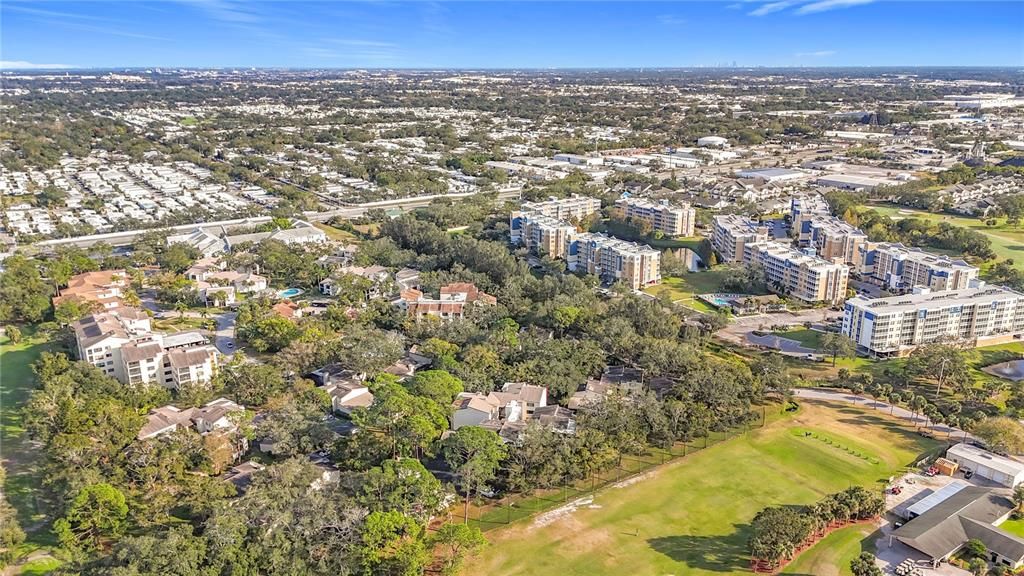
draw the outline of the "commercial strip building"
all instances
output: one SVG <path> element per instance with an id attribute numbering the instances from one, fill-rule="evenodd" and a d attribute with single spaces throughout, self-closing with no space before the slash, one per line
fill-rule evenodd
<path id="1" fill-rule="evenodd" d="M 898 243 L 864 243 L 859 246 L 859 273 L 867 279 L 892 292 L 905 292 L 917 287 L 928 287 L 932 292 L 967 289 L 978 277 L 979 269 L 962 260 L 926 252 L 920 248 L 908 247 Z"/>
<path id="2" fill-rule="evenodd" d="M 696 217 L 696 210 L 688 204 L 677 206 L 670 205 L 666 201 L 656 202 L 644 199 L 622 199 L 615 204 L 621 208 L 627 218 L 638 218 L 650 222 L 654 230 L 659 231 L 668 236 L 693 236 Z"/>
<path id="3" fill-rule="evenodd" d="M 140 310 L 125 307 L 90 315 L 71 324 L 79 358 L 97 367 L 107 375 L 125 384 L 155 384 L 169 388 L 177 388 L 187 384 L 209 382 L 215 374 L 218 364 L 217 351 L 200 332 L 190 331 L 166 335 L 152 331 L 149 315 Z"/>
<path id="4" fill-rule="evenodd" d="M 953 340 L 975 347 L 999 344 L 1012 341 L 1024 335 L 1024 294 L 1002 287 L 981 286 L 962 290 L 935 292 L 924 289 L 918 293 L 875 299 L 856 297 L 847 301 L 845 305 L 842 332 L 856 343 L 859 353 L 881 358 L 905 356 L 918 346 L 942 340 Z"/>
<path id="5" fill-rule="evenodd" d="M 817 302 L 838 303 L 845 298 L 848 281 L 849 268 L 843 264 L 821 258 L 801 251 L 781 242 L 755 242 L 744 245 L 743 262 L 750 264 L 757 264 L 763 268 L 768 287 L 783 294 L 811 303 Z"/>
<path id="6" fill-rule="evenodd" d="M 744 255 L 744 246 L 749 243 L 766 242 L 770 239 L 767 226 L 743 216 L 732 214 L 728 215 L 718 215 L 713 218 L 712 245 L 720 256 L 723 262 L 742 262 Z"/>

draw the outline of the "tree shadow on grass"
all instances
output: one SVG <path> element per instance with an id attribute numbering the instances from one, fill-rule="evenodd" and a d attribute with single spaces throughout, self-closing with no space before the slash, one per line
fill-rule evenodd
<path id="1" fill-rule="evenodd" d="M 746 544 L 750 534 L 750 524 L 734 525 L 734 533 L 727 535 L 705 536 L 683 535 L 653 538 L 646 541 L 654 550 L 692 569 L 714 572 L 732 573 L 749 567 L 749 555 Z"/>

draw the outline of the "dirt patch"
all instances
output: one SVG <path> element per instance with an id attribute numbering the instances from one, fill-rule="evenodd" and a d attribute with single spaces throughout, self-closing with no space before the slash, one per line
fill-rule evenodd
<path id="1" fill-rule="evenodd" d="M 538 515 L 531 524 L 535 527 L 540 527 L 545 526 L 570 515 L 580 508 L 589 506 L 593 504 L 593 496 L 587 496 L 573 501 L 563 506 Z"/>

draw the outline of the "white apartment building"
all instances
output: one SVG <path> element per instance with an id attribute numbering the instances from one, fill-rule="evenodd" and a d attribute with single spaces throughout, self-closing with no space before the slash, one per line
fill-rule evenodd
<path id="1" fill-rule="evenodd" d="M 960 290 L 970 287 L 972 282 L 978 278 L 979 269 L 960 259 L 956 259 L 943 255 L 936 255 L 915 247 L 908 247 L 898 243 L 865 243 L 860 246 L 859 271 L 862 276 L 892 292 L 907 292 L 916 287 L 927 287 L 933 291 Z"/>
<path id="2" fill-rule="evenodd" d="M 573 195 L 566 198 L 553 198 L 547 201 L 539 202 L 524 202 L 519 209 L 523 212 L 530 212 L 562 220 L 581 219 L 600 210 L 601 206 L 599 199 L 586 196 Z"/>
<path id="3" fill-rule="evenodd" d="M 574 271 L 579 270 L 598 276 L 606 282 L 621 281 L 635 290 L 660 282 L 660 252 L 648 246 L 615 238 L 602 234 L 580 234 L 570 245 L 567 259 L 569 269 Z"/>
<path id="4" fill-rule="evenodd" d="M 744 246 L 749 243 L 768 242 L 768 228 L 759 223 L 740 215 L 718 215 L 714 217 L 712 235 L 712 245 L 721 257 L 723 262 L 742 262 L 744 255 Z"/>
<path id="5" fill-rule="evenodd" d="M 177 388 L 188 383 L 206 383 L 212 379 L 217 369 L 217 352 L 199 332 L 192 331 L 166 335 L 152 332 L 149 316 L 137 309 L 122 307 L 91 315 L 71 324 L 75 337 L 79 359 L 88 362 L 124 384 L 156 384 L 169 388 Z"/>
<path id="6" fill-rule="evenodd" d="M 952 340 L 976 347 L 1000 344 L 1020 338 L 1024 332 L 1024 294 L 1001 287 L 982 286 L 973 288 L 935 293 L 926 289 L 918 293 L 877 299 L 858 297 L 848 300 L 845 306 L 842 332 L 856 343 L 859 352 L 876 357 L 892 357 L 905 356 L 918 346 L 938 341 Z"/>
<path id="7" fill-rule="evenodd" d="M 518 237 L 518 241 L 532 252 L 539 254 L 545 254 L 555 258 L 564 258 L 568 251 L 569 246 L 578 233 L 575 226 L 565 221 L 542 215 L 533 215 L 528 213 L 521 215 L 519 223 L 520 227 Z"/>
<path id="8" fill-rule="evenodd" d="M 757 242 L 745 244 L 743 262 L 760 265 L 764 270 L 768 287 L 789 296 L 808 302 L 825 302 L 834 304 L 843 300 L 846 294 L 849 270 L 847 266 L 799 251 L 786 244 L 778 242 Z"/>
<path id="9" fill-rule="evenodd" d="M 831 216 L 815 216 L 810 218 L 801 218 L 799 228 L 794 227 L 798 232 L 798 242 L 801 247 L 813 247 L 819 256 L 828 260 L 838 259 L 843 262 L 854 264 L 859 264 L 862 253 L 861 249 L 868 241 L 867 235 L 859 229 L 839 218 Z"/>
<path id="10" fill-rule="evenodd" d="M 628 218 L 638 218 L 650 222 L 654 230 L 660 231 L 669 236 L 693 236 L 696 217 L 696 210 L 688 204 L 677 206 L 670 205 L 667 201 L 655 202 L 644 199 L 622 199 L 615 204 L 624 211 L 624 215 Z"/>

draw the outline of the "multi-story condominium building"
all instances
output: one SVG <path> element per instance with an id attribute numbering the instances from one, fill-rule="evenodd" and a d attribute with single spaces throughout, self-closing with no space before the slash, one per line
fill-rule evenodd
<path id="1" fill-rule="evenodd" d="M 858 264 L 862 253 L 861 248 L 868 240 L 867 235 L 862 231 L 841 219 L 830 216 L 820 216 L 807 219 L 801 219 L 800 224 L 798 242 L 801 247 L 813 247 L 816 253 L 821 257 L 828 260 L 838 259 L 842 262 L 853 264 Z"/>
<path id="2" fill-rule="evenodd" d="M 166 335 L 152 331 L 149 317 L 142 311 L 126 307 L 119 308 L 91 315 L 72 323 L 79 358 L 99 368 L 107 375 L 127 384 L 155 384 L 173 389 L 191 383 L 207 383 L 213 378 L 217 367 L 217 351 L 200 332 L 190 331 Z"/>
<path id="3" fill-rule="evenodd" d="M 526 213 L 522 215 L 520 221 L 519 242 L 533 252 L 539 254 L 545 254 L 555 258 L 564 258 L 567 253 L 569 244 L 578 233 L 575 226 L 565 221 L 556 219 L 551 217 Z"/>
<path id="4" fill-rule="evenodd" d="M 860 352 L 876 357 L 892 357 L 905 356 L 918 346 L 938 341 L 955 341 L 976 347 L 1009 342 L 1024 335 L 1024 294 L 1001 287 L 982 286 L 961 290 L 933 292 L 926 289 L 917 293 L 876 299 L 857 297 L 846 301 L 842 332 L 856 343 Z"/>
<path id="5" fill-rule="evenodd" d="M 635 290 L 660 282 L 660 252 L 648 246 L 615 238 L 602 234 L 587 233 L 577 236 L 570 245 L 567 259 L 569 270 L 581 270 L 600 277 L 607 282 L 621 281 Z"/>
<path id="6" fill-rule="evenodd" d="M 642 199 L 622 199 L 615 204 L 622 209 L 626 218 L 638 218 L 650 222 L 654 230 L 659 231 L 669 236 L 693 236 L 696 216 L 696 210 L 688 204 L 677 206 L 670 205 L 666 201 L 658 202 Z"/>
<path id="7" fill-rule="evenodd" d="M 519 211 L 513 212 L 510 216 L 510 225 L 511 239 L 514 244 L 521 243 L 521 239 L 524 214 L 535 217 L 544 216 L 570 223 L 581 219 L 600 210 L 601 206 L 599 199 L 585 196 L 574 195 L 568 198 L 554 199 L 542 202 L 524 202 Z"/>
<path id="8" fill-rule="evenodd" d="M 714 216 L 712 236 L 712 245 L 724 262 L 742 262 L 744 255 L 744 246 L 749 243 L 767 242 L 769 238 L 767 227 L 744 216 L 731 214 Z"/>
<path id="9" fill-rule="evenodd" d="M 786 244 L 778 242 L 757 242 L 744 245 L 744 263 L 760 265 L 763 269 L 769 288 L 807 302 L 819 302 L 836 303 L 845 299 L 849 270 L 847 266 L 799 251 Z"/>
<path id="10" fill-rule="evenodd" d="M 859 270 L 860 274 L 891 292 L 907 292 L 916 287 L 926 287 L 934 291 L 959 290 L 969 288 L 972 282 L 978 278 L 979 269 L 962 260 L 926 252 L 920 248 L 908 247 L 898 243 L 875 243 L 860 246 Z"/>
<path id="11" fill-rule="evenodd" d="M 793 228 L 799 230 L 803 221 L 810 220 L 817 217 L 830 216 L 831 212 L 829 207 L 823 196 L 819 194 L 814 195 L 794 196 L 790 202 L 790 212 Z"/>

